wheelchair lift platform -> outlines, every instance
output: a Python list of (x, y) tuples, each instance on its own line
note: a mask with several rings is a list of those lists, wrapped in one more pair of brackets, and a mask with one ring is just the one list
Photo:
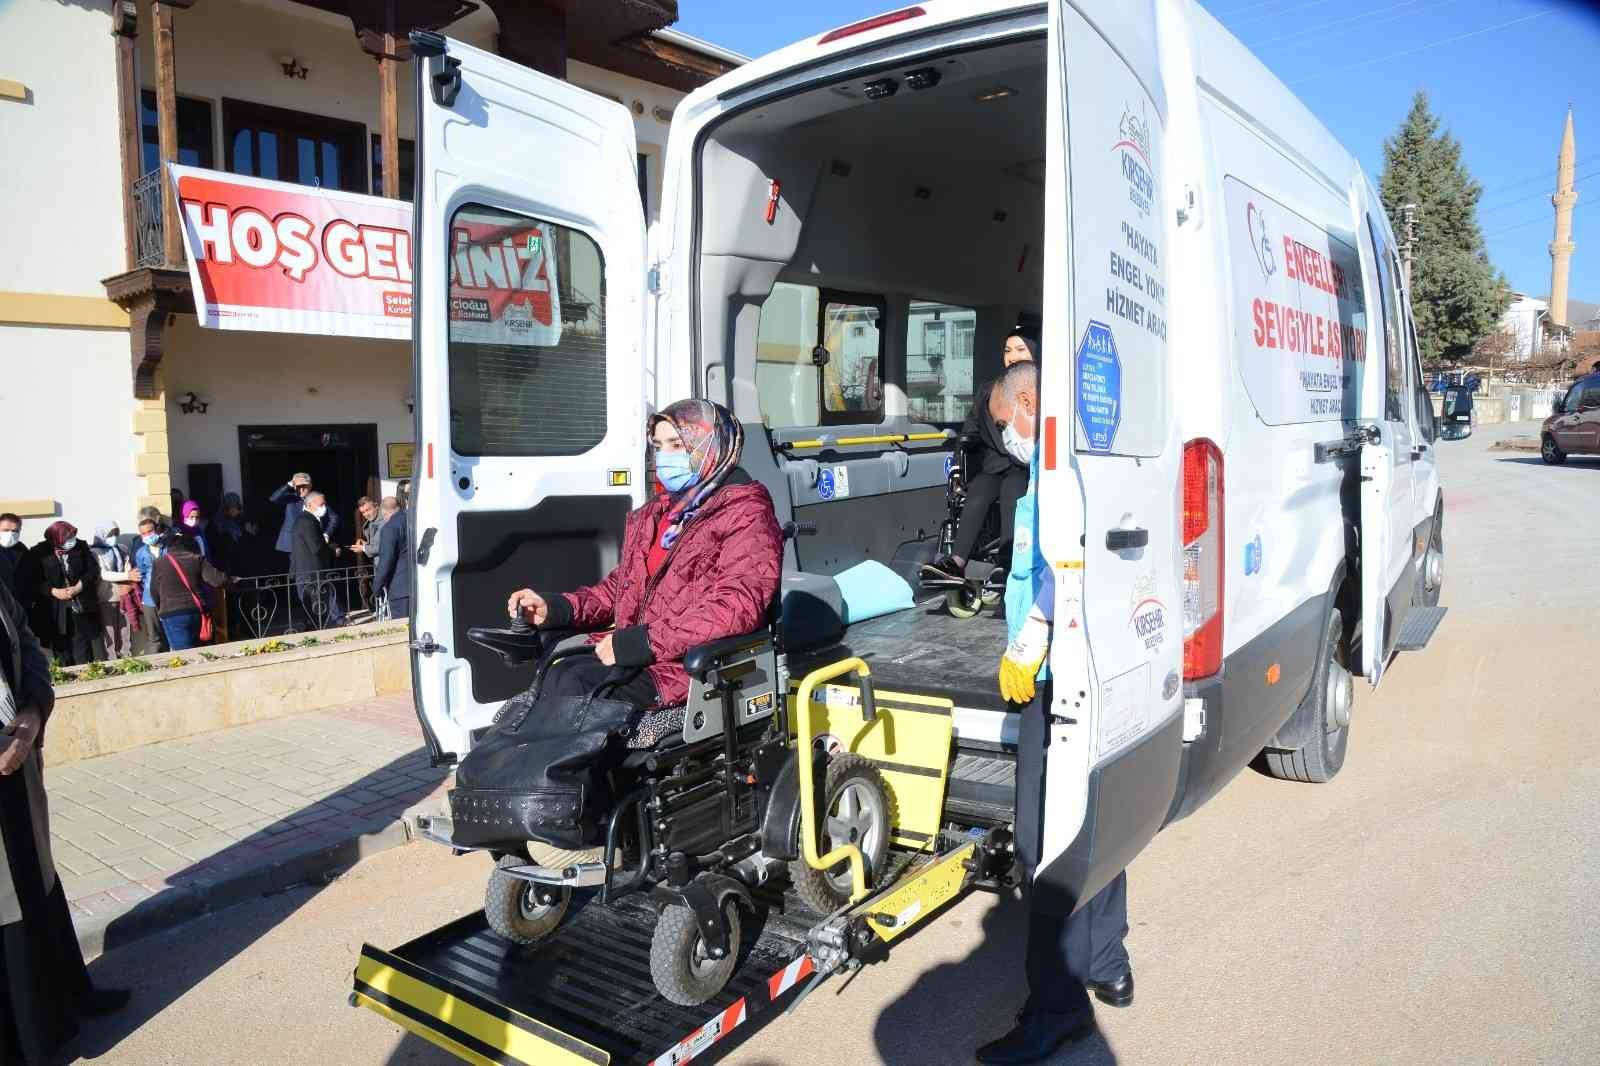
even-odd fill
[(364, 944), (355, 970), (350, 1005), (366, 1007), (468, 1063), (510, 1066), (644, 1066), (665, 1066), (723, 1058), (830, 975), (881, 955), (890, 943), (936, 915), (991, 871), (981, 856), (983, 845), (975, 836), (941, 854), (912, 858), (886, 888), (846, 911), (825, 917), (810, 911), (792, 894), (766, 893), (763, 918), (725, 989), (709, 1002), (695, 1007), (675, 1006), (657, 993), (650, 974), (651, 933), (657, 919), (649, 899), (641, 894), (599, 906), (590, 893), (574, 901), (574, 913), (547, 940), (522, 948), (494, 935), (480, 910), (391, 951)]

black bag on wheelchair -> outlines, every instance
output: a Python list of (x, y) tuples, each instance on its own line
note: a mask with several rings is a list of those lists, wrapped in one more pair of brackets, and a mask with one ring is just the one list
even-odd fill
[(449, 795), (454, 827), (453, 842), (462, 847), (491, 847), (502, 844), (517, 852), (530, 840), (565, 849), (582, 849), (600, 844), (604, 820), (613, 802), (608, 776), (626, 755), (625, 739), (644, 711), (634, 703), (606, 696), (619, 682), (609, 679), (587, 695), (555, 700), (539, 700), (543, 669), (533, 687), (504, 705), (493, 727), (457, 766), (456, 787)]

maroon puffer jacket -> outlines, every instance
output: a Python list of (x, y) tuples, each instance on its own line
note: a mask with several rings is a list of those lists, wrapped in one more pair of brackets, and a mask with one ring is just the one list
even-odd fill
[(654, 581), (647, 577), (646, 555), (671, 498), (659, 495), (628, 516), (619, 565), (601, 582), (561, 595), (544, 595), (550, 611), (546, 626), (594, 631), (615, 625), (614, 647), (618, 666), (647, 666), (664, 707), (685, 702), (689, 682), (680, 660), (690, 648), (705, 642), (754, 631), (761, 626), (779, 586), (782, 566), (782, 538), (769, 492), (760, 483), (723, 484), (684, 529)]

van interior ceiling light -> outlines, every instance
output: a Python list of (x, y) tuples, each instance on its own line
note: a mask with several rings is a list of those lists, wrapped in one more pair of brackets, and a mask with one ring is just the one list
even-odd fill
[(925, 10), (919, 6), (911, 6), (899, 10), (870, 18), (831, 31), (819, 38), (818, 45), (825, 45), (841, 39), (913, 18), (925, 15)]
[(975, 98), (976, 102), (985, 103), (1007, 98), (1016, 94), (1016, 90), (1003, 86), (995, 86), (978, 93)]
[(898, 85), (892, 78), (884, 78), (868, 82), (863, 87), (863, 91), (867, 98), (874, 100), (892, 97), (898, 91)]
[(911, 90), (921, 90), (934, 87), (939, 83), (942, 75), (937, 69), (930, 67), (925, 67), (905, 72), (905, 83)]

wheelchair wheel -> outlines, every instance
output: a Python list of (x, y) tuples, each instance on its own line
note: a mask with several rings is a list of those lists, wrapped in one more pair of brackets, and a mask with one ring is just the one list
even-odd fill
[[(819, 854), (825, 854), (840, 845), (853, 843), (862, 851), (868, 887), (874, 887), (886, 862), (894, 812), (891, 795), (879, 771), (864, 756), (844, 755), (829, 758), (822, 794)], [(797, 895), (813, 910), (825, 914), (831, 913), (849, 901), (852, 885), (849, 862), (842, 862), (826, 871), (814, 870), (802, 858), (789, 864)]]
[(742, 916), (738, 903), (730, 898), (723, 904), (728, 930), (728, 951), (722, 959), (711, 958), (699, 930), (695, 914), (689, 907), (676, 903), (666, 906), (658, 918), (651, 945), (650, 968), (653, 982), (662, 996), (671, 1002), (683, 1006), (697, 1006), (716, 996), (724, 987), (731, 976), (740, 952), (742, 933)]
[(486, 886), (484, 908), (487, 922), (494, 932), (515, 944), (530, 945), (546, 937), (557, 928), (567, 911), (571, 897), (571, 889), (537, 885), (502, 872), (504, 868), (528, 864), (528, 860), (518, 855), (507, 855), (500, 859)]
[(969, 588), (953, 589), (946, 592), (945, 602), (950, 615), (960, 619), (968, 619), (978, 616), (986, 602), (982, 594)]

